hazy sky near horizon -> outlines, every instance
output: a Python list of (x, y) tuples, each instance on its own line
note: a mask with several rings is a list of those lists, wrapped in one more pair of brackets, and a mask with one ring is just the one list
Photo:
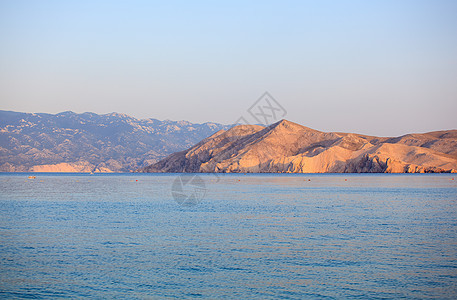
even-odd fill
[(239, 118), (267, 90), (287, 111), (286, 119), (320, 130), (354, 132), (385, 136), (457, 128), (457, 1), (229, 1), (46, 1), (0, 0), (0, 110), (55, 113), (65, 111), (106, 113), (119, 112), (142, 118), (185, 120), (199, 123), (209, 121), (229, 124)]

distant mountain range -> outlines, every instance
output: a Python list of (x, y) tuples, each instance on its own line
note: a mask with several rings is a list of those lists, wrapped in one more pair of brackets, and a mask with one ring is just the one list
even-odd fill
[(195, 124), (185, 121), (161, 121), (154, 119), (137, 119), (127, 115), (115, 113), (105, 114), (64, 112), (53, 114), (0, 111), (0, 172), (130, 172), (134, 171), (145, 172), (278, 172), (305, 173), (328, 172), (385, 172), (389, 173), (416, 172), (457, 172), (457, 130), (438, 131), (421, 134), (409, 134), (394, 138), (369, 136), (357, 134), (317, 131), (286, 120), (268, 126), (250, 125), (229, 126), (216, 123)]
[(187, 150), (175, 153), (160, 161), (138, 171), (141, 172), (202, 172), (241, 173), (264, 172), (297, 173), (322, 173), (326, 172), (345, 173), (373, 172), (398, 173), (457, 172), (457, 130), (439, 131), (420, 134), (409, 134), (393, 138), (369, 136), (358, 134), (317, 131), (286, 120), (284, 120), (267, 127), (252, 125), (240, 125), (227, 130), (222, 130), (203, 140)]
[(129, 172), (151, 164), (177, 151), (181, 151), (192, 146), (199, 141), (222, 129), (228, 129), (230, 126), (213, 123), (196, 124), (185, 121), (161, 121), (154, 119), (144, 119), (140, 120), (124, 114), (113, 113), (101, 115), (93, 113), (85, 113), (79, 114), (69, 111), (56, 114), (35, 113), (25, 113), (6, 111), (0, 111), (0, 171), (7, 172), (35, 171), (76, 172)]

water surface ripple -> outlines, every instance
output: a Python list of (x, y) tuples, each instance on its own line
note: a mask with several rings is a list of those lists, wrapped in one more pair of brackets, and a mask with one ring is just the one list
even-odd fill
[(63, 174), (35, 174), (37, 179), (27, 179), (28, 174), (0, 174), (0, 298), (7, 298), (200, 298), (272, 299), (345, 298), (372, 299), (395, 298), (428, 298), (455, 299), (457, 295), (457, 181), (453, 174), (425, 175), (346, 174), (222, 175), (201, 174), (206, 190), (205, 196), (198, 205), (185, 207), (172, 200), (171, 188), (177, 174), (131, 174), (101, 175)]

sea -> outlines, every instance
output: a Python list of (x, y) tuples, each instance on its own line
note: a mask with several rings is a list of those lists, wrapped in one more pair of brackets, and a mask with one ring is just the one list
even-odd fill
[(0, 298), (5, 299), (233, 299), (457, 299), (457, 174), (146, 174), (0, 173)]

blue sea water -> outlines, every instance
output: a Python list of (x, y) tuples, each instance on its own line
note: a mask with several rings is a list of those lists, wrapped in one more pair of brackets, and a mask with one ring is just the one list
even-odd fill
[[(450, 174), (398, 175), (388, 174), (264, 174), (188, 175), (191, 180), (182, 180), (178, 174), (34, 174), (36, 179), (28, 179), (28, 174), (0, 174), (0, 298), (91, 298), (168, 299), (172, 298), (283, 299), (317, 299), (354, 298), (359, 299), (424, 298), (457, 299), (457, 176)], [(188, 206), (176, 195), (193, 199)]]

